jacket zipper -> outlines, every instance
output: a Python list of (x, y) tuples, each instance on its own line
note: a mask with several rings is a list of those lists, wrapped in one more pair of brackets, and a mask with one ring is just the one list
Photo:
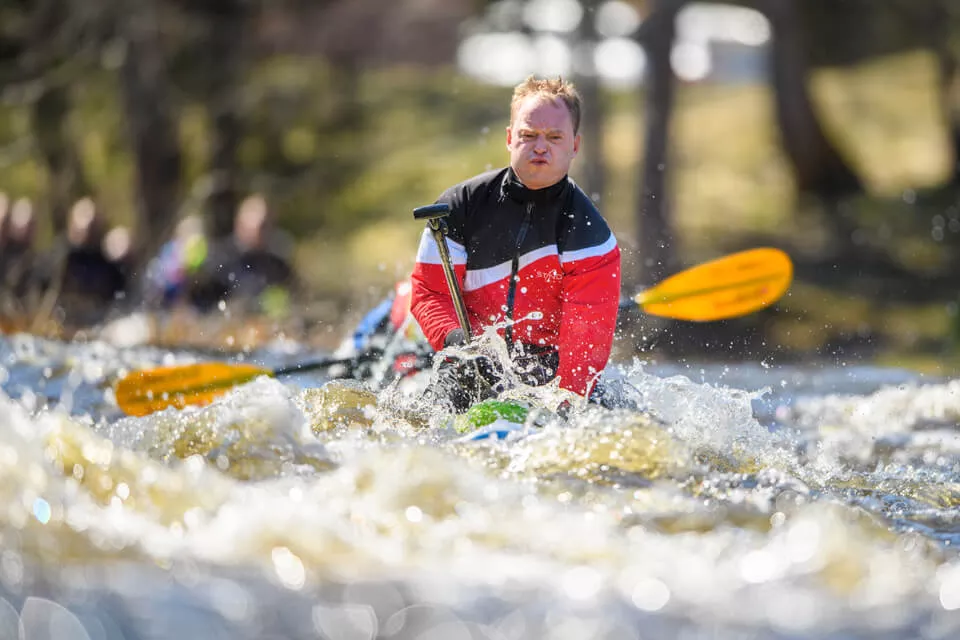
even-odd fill
[(512, 322), (513, 318), (518, 278), (519, 264), (522, 246), (530, 225), (534, 203), (528, 202), (525, 209), (525, 214), (517, 236), (516, 249), (512, 262), (510, 279), (508, 287), (506, 319), (506, 326), (504, 334), (506, 344), (508, 348), (508, 352), (512, 352), (513, 348), (513, 330)]

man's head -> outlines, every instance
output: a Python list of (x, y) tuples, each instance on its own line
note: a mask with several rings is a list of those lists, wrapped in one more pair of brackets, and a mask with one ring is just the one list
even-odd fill
[(0, 245), (5, 244), (7, 239), (8, 219), (8, 214), (9, 200), (6, 194), (0, 191)]
[(6, 238), (9, 244), (23, 249), (32, 248), (36, 233), (36, 221), (30, 201), (24, 198), (20, 198), (15, 202), (11, 211), (6, 216)]
[(102, 218), (94, 201), (90, 197), (85, 197), (74, 203), (68, 215), (67, 230), (68, 243), (74, 248), (93, 249), (100, 244), (104, 231)]
[(234, 220), (234, 237), (238, 245), (245, 250), (250, 250), (262, 248), (266, 241), (267, 229), (270, 224), (270, 212), (265, 198), (258, 193), (244, 198), (239, 207)]
[(559, 78), (542, 80), (531, 76), (515, 88), (511, 104), (511, 120), (506, 132), (506, 142), (510, 157), (510, 165), (519, 178), (529, 189), (541, 189), (559, 182), (567, 173), (571, 164), (579, 149), (580, 139), (578, 132), (580, 120), (581, 100), (573, 85)]

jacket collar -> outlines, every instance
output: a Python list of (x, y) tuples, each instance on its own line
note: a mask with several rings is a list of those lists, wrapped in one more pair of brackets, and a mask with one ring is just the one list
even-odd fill
[(501, 185), (501, 191), (504, 196), (521, 203), (532, 202), (537, 205), (549, 203), (557, 200), (565, 191), (569, 184), (568, 176), (564, 176), (561, 180), (551, 186), (536, 190), (526, 187), (517, 176), (511, 167), (508, 167)]

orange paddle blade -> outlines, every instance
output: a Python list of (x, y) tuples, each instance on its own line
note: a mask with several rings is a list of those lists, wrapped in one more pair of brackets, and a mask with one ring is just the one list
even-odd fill
[(189, 405), (202, 405), (207, 404), (233, 387), (264, 375), (274, 375), (271, 370), (247, 364), (230, 364), (213, 362), (163, 367), (133, 372), (119, 381), (115, 389), (118, 406), (128, 415), (143, 416), (168, 407), (184, 408)]
[(793, 266), (789, 256), (781, 250), (770, 248), (758, 248), (737, 253), (696, 266), (668, 278), (656, 286), (637, 295), (634, 299), (648, 314), (691, 321), (713, 321), (745, 315), (775, 303), (787, 291), (792, 280)]

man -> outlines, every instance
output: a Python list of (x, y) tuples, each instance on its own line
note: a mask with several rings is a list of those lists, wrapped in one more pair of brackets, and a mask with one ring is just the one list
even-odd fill
[[(5, 194), (0, 194), (0, 293), (10, 296), (22, 304), (24, 297), (32, 287), (33, 267), (36, 260), (34, 244), (36, 233), (36, 222), (30, 202), (23, 198), (17, 200), (7, 212), (8, 201)], [(20, 309), (27, 312), (30, 310)]]
[(246, 304), (250, 310), (280, 317), (287, 315), (290, 309), (290, 299), (298, 294), (300, 284), (291, 262), (292, 238), (275, 225), (275, 212), (271, 210), (264, 196), (255, 194), (243, 199), (235, 215), (233, 232), (230, 237), (210, 242), (207, 248), (207, 256), (191, 280), (188, 296), (191, 302), (202, 311), (208, 311), (224, 300), (229, 299), (241, 304)]
[[(437, 201), (450, 204), (447, 233), (448, 248), (465, 301), (473, 336), (494, 325), (506, 342), (515, 368), (532, 384), (543, 384), (558, 376), (560, 387), (588, 397), (609, 358), (617, 316), (620, 288), (620, 252), (613, 234), (590, 199), (566, 174), (580, 147), (581, 99), (572, 85), (560, 79), (543, 80), (530, 77), (515, 88), (511, 104), (511, 121), (505, 132), (510, 166), (481, 174), (446, 190)], [(433, 236), (425, 229), (412, 276), (412, 312), (435, 350), (465, 342), (450, 296)], [(455, 409), (461, 411), (486, 393), (473, 392), (457, 397), (456, 384), (449, 384)], [(468, 372), (459, 387), (470, 386), (472, 380)], [(490, 371), (479, 372), (495, 387)], [(465, 367), (453, 367), (462, 375)]]
[(129, 276), (122, 262), (117, 261), (105, 251), (108, 231), (108, 224), (98, 205), (90, 198), (85, 197), (74, 203), (68, 215), (66, 245), (60, 245), (51, 255), (46, 268), (49, 280), (46, 290), (57, 292), (56, 303), (64, 312), (67, 326), (80, 327), (90, 326), (103, 322), (125, 297), (129, 284)]

